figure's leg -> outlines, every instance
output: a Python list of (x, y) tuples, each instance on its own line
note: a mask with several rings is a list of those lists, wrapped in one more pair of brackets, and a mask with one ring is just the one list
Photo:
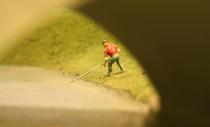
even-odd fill
[(108, 75), (111, 75), (112, 73), (112, 64), (113, 64), (115, 60), (112, 58), (111, 59), (108, 63)]
[(119, 55), (116, 60), (117, 64), (121, 70), (123, 72), (124, 72), (124, 68), (123, 67), (120, 63), (119, 60)]

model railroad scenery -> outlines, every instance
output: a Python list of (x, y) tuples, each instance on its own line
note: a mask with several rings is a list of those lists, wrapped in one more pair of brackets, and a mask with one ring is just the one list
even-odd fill
[[(64, 9), (52, 11), (46, 14), (44, 20), (37, 24), (33, 24), (34, 26), (25, 32), (17, 39), (14, 39), (18, 42), (6, 52), (0, 59), (1, 68), (0, 78), (3, 79), (0, 83), (10, 85), (12, 89), (6, 92), (2, 95), (3, 103), (7, 103), (19, 106), (24, 106), (31, 105), (37, 107), (48, 106), (52, 105), (53, 109), (57, 105), (63, 108), (70, 108), (82, 109), (81, 113), (73, 118), (69, 117), (69, 119), (73, 119), (82, 123), (73, 122), (72, 125), (80, 126), (86, 126), (89, 120), (90, 127), (110, 125), (115, 127), (129, 125), (128, 127), (137, 126), (143, 126), (147, 117), (151, 114), (155, 114), (159, 109), (159, 97), (149, 78), (147, 73), (133, 55), (120, 40), (110, 33), (100, 25), (83, 14), (74, 10)], [(107, 43), (117, 45), (120, 57), (119, 60), (124, 69), (122, 73), (115, 61), (112, 66), (113, 73), (107, 77), (108, 69), (108, 65), (104, 68), (104, 47), (101, 42), (105, 39)], [(103, 107), (106, 110), (110, 109), (114, 111), (102, 116), (103, 121), (91, 123), (91, 119), (97, 119), (98, 114), (95, 112), (87, 113), (82, 111), (91, 108), (93, 110), (99, 110)], [(125, 110), (137, 114), (141, 111), (140, 116), (136, 115), (128, 115), (124, 119), (122, 113), (115, 113), (115, 111), (123, 111)], [(52, 123), (48, 122), (44, 124), (42, 120), (32, 124), (39, 126), (46, 125), (56, 125), (60, 126), (64, 123)], [(12, 117), (7, 119), (3, 119), (2, 125), (7, 125)], [(109, 119), (113, 117), (119, 117), (118, 122)], [(38, 117), (32, 113), (29, 121), (33, 121), (33, 117)], [(10, 92), (18, 95), (6, 95)], [(30, 125), (23, 122), (19, 125)], [(18, 109), (13, 108), (15, 114)], [(89, 116), (90, 118), (84, 117), (84, 114)], [(2, 91), (5, 89), (3, 84)], [(20, 89), (20, 93), (16, 92)], [(62, 97), (66, 99), (61, 100)]]

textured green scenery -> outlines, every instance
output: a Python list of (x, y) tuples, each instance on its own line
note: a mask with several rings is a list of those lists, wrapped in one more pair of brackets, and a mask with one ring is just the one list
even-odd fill
[(113, 69), (114, 75), (109, 77), (105, 76), (107, 73), (107, 67), (105, 68), (102, 67), (97, 70), (92, 72), (84, 77), (87, 80), (97, 83), (103, 84), (110, 87), (115, 88), (129, 92), (132, 96), (141, 101), (148, 101), (150, 97), (156, 93), (151, 82), (146, 74), (142, 74), (143, 69), (135, 58), (119, 41), (117, 38), (113, 37), (110, 33), (105, 30), (99, 25), (94, 22), (84, 15), (74, 11), (68, 10), (64, 11), (54, 12), (46, 15), (50, 17), (34, 29), (24, 34), (22, 38), (18, 40), (19, 43), (15, 46), (0, 59), (0, 64), (8, 64), (26, 66), (31, 66), (44, 68), (49, 69), (58, 70), (67, 74), (79, 75), (87, 71), (91, 68), (95, 66), (104, 62), (104, 48), (101, 44), (101, 41), (105, 39), (112, 43), (117, 44), (121, 51), (120, 56), (121, 64), (125, 67), (126, 71), (125, 73), (118, 73), (120, 70), (116, 64), (113, 64)]

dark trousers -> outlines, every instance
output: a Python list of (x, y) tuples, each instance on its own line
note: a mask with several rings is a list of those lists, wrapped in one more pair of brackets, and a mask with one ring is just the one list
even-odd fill
[(122, 66), (119, 61), (120, 57), (119, 58), (119, 54), (115, 54), (115, 55), (111, 57), (110, 61), (108, 63), (108, 74), (112, 73), (112, 64), (116, 61), (117, 64), (121, 70), (121, 71), (125, 71), (124, 70)]

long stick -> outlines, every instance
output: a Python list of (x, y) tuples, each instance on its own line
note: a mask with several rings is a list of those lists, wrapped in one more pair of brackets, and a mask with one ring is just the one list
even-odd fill
[(91, 69), (87, 72), (86, 72), (72, 80), (71, 83), (72, 83), (77, 80), (89, 73), (95, 70), (104, 64), (100, 64), (95, 67)]

